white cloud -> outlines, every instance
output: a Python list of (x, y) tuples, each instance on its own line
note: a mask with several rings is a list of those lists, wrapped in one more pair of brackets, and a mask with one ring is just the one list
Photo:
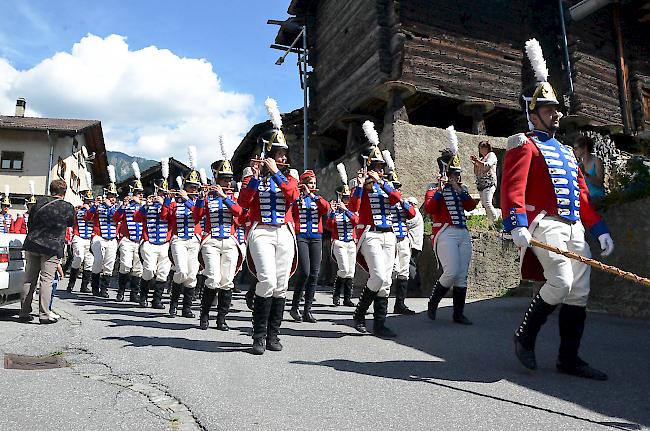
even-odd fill
[(102, 121), (107, 149), (154, 159), (170, 155), (186, 163), (188, 144), (198, 147), (200, 165), (206, 167), (217, 158), (219, 133), (224, 135), (227, 151), (231, 154), (251, 125), (254, 114), (254, 101), (252, 95), (223, 91), (211, 63), (203, 59), (182, 58), (168, 50), (151, 46), (135, 51), (130, 50), (124, 36), (112, 35), (103, 38), (90, 34), (74, 45), (71, 52), (60, 52), (27, 70), (16, 70), (5, 60), (0, 57), (0, 112), (12, 115), (17, 97), (26, 97), (28, 115), (64, 118), (97, 119)]

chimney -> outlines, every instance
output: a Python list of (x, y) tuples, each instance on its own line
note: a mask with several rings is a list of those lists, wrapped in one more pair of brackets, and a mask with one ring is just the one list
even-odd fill
[(17, 99), (15, 111), (15, 116), (18, 117), (24, 117), (25, 115), (25, 111), (26, 103), (25, 99), (21, 97)]

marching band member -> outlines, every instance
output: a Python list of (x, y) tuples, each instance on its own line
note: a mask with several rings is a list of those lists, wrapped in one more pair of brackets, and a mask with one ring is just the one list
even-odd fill
[(30, 198), (25, 200), (26, 212), (16, 218), (14, 225), (13, 232), (19, 234), (28, 234), (28, 226), (29, 214), (31, 209), (36, 203), (35, 188), (35, 184), (33, 180), (29, 180), (30, 194), (31, 192)]
[(5, 189), (3, 198), (1, 204), (0, 215), (2, 219), (2, 223), (0, 225), (0, 233), (12, 233), (14, 230), (14, 220), (12, 215), (7, 211), (11, 208), (10, 193), (10, 189), (9, 185), (5, 185)]
[[(200, 259), (199, 264), (199, 270), (197, 274), (197, 281), (195, 289), (195, 294), (194, 298), (200, 302), (205, 285), (206, 278), (204, 274), (204, 270), (205, 268), (203, 263)], [(208, 182), (206, 170), (201, 167), (199, 171), (202, 185), (208, 186)], [(201, 238), (205, 238), (205, 219), (201, 217), (200, 224)]]
[(559, 372), (590, 379), (607, 380), (607, 374), (591, 367), (577, 355), (585, 324), (587, 300), (590, 288), (590, 266), (540, 248), (530, 248), (531, 238), (586, 257), (591, 257), (590, 247), (585, 240), (585, 226), (597, 238), (606, 257), (613, 251), (614, 245), (606, 224), (601, 220), (591, 204), (587, 186), (572, 149), (559, 142), (555, 137), (562, 115), (558, 110), (559, 103), (552, 87), (548, 81), (548, 71), (539, 42), (533, 39), (526, 42), (526, 52), (533, 68), (537, 81), (535, 88), (524, 92), (523, 100), (531, 132), (509, 137), (504, 164), (501, 197), (504, 230), (511, 233), (514, 243), (522, 249), (522, 277), (546, 281), (539, 292), (533, 299), (514, 337), (516, 356), (527, 369), (536, 369), (535, 344), (538, 331), (556, 307), (561, 304), (559, 315), (560, 344), (556, 367)]
[[(292, 217), (296, 223), (298, 254), (299, 261), (297, 278), (294, 287), (292, 303), (290, 314), (294, 321), (299, 322), (303, 321), (314, 324), (317, 320), (311, 314), (311, 308), (314, 298), (322, 256), (322, 217), (328, 213), (330, 207), (327, 201), (316, 194), (316, 176), (312, 170), (306, 170), (299, 178), (300, 197), (292, 207), (293, 212)], [(301, 317), (298, 311), (301, 296), (304, 290), (305, 296), (304, 310)]]
[(298, 197), (299, 193), (297, 182), (294, 178), (285, 176), (278, 166), (286, 165), (288, 148), (283, 132), (281, 131), (282, 121), (276, 102), (268, 98), (266, 104), (274, 129), (259, 137), (263, 143), (262, 162), (252, 161), (252, 176), (240, 193), (239, 203), (243, 207), (249, 209), (249, 216), (252, 224), (248, 237), (249, 268), (258, 280), (255, 289), (253, 317), (253, 354), (263, 354), (267, 348), (273, 351), (283, 350), (278, 335), (282, 320), (289, 278), (295, 269), (295, 239), (292, 227), (290, 207)]
[(435, 320), (438, 304), (449, 290), (453, 286), (453, 321), (460, 324), (470, 325), (471, 321), (465, 317), (463, 313), (466, 299), (467, 285), (467, 276), (472, 253), (471, 236), (467, 227), (465, 211), (471, 211), (477, 206), (477, 202), (469, 195), (468, 188), (461, 183), (461, 172), (460, 159), (458, 155), (458, 140), (455, 129), (451, 126), (446, 129), (450, 147), (442, 151), (442, 155), (438, 159), (440, 171), (440, 180), (437, 188), (431, 187), (425, 195), (425, 211), (432, 216), (434, 222), (432, 228), (433, 250), (444, 271), (436, 283), (429, 301), (427, 314), (431, 320)]
[(351, 299), (356, 265), (356, 227), (359, 221), (358, 215), (348, 209), (351, 192), (348, 183), (348, 177), (343, 164), (339, 163), (336, 168), (343, 184), (336, 188), (337, 201), (331, 203), (331, 209), (326, 222), (326, 227), (332, 234), (332, 243), (331, 252), (337, 264), (337, 277), (335, 283), (333, 295), (333, 306), (339, 306), (341, 292), (344, 298), (343, 305), (347, 307), (356, 307)]
[(175, 270), (172, 281), (169, 313), (170, 317), (175, 317), (177, 313), (178, 303), (181, 293), (183, 294), (182, 309), (182, 317), (191, 318), (196, 317), (191, 309), (199, 268), (199, 254), (201, 247), (201, 227), (199, 223), (200, 216), (195, 213), (195, 204), (198, 199), (198, 194), (201, 183), (200, 173), (196, 169), (196, 150), (195, 146), (189, 146), (188, 151), (190, 171), (184, 180), (178, 179), (180, 190), (177, 197), (171, 201), (168, 221), (171, 232), (171, 239), (170, 248)]
[[(411, 251), (410, 242), (408, 235), (407, 221), (415, 217), (415, 209), (410, 203), (405, 200), (401, 200), (392, 206), (393, 216), (393, 231), (396, 237), (396, 256), (393, 268), (393, 272), (397, 273), (393, 284), (396, 298), (393, 313), (397, 314), (412, 315), (416, 313), (405, 305), (405, 299), (407, 294)], [(394, 162), (390, 153), (388, 150), (383, 150), (382, 154), (387, 164), (388, 171), (387, 179), (398, 192), (401, 188), (401, 184), (398, 179)]]
[(235, 222), (243, 210), (235, 200), (231, 187), (233, 172), (222, 145), (221, 147), (222, 159), (215, 162), (211, 165), (216, 184), (204, 200), (197, 201), (197, 208), (205, 219), (206, 235), (201, 248), (201, 252), (205, 266), (204, 273), (206, 277), (205, 289), (201, 303), (200, 328), (207, 329), (209, 325), (209, 311), (216, 296), (217, 298), (217, 329), (228, 332), (229, 328), (225, 320), (231, 306), (233, 281), (243, 259), (242, 253), (234, 236)]
[(115, 222), (119, 223), (119, 243), (118, 247), (120, 253), (119, 264), (118, 289), (116, 301), (120, 302), (124, 300), (124, 295), (128, 285), (130, 289), (129, 302), (139, 302), (139, 291), (143, 268), (139, 252), (140, 245), (142, 241), (143, 228), (141, 223), (134, 220), (135, 213), (140, 209), (144, 196), (144, 189), (141, 179), (141, 175), (138, 163), (133, 160), (132, 167), (135, 179), (130, 187), (130, 193), (124, 199), (113, 218)]
[[(348, 209), (359, 214), (359, 230), (363, 229), (358, 242), (358, 251), (357, 258), (361, 266), (368, 271), (369, 277), (353, 316), (355, 330), (363, 333), (367, 332), (365, 318), (365, 314), (374, 301), (374, 316), (373, 335), (384, 338), (395, 337), (395, 333), (385, 325), (395, 253), (396, 238), (393, 229), (393, 215), (391, 207), (401, 201), (401, 196), (383, 176), (383, 169), (386, 163), (378, 147), (379, 139), (373, 123), (367, 120), (363, 125), (364, 132), (371, 145), (369, 154), (364, 163), (365, 169), (358, 172), (355, 188), (348, 204)], [(412, 212), (413, 207), (408, 206)]]
[(116, 202), (118, 193), (115, 183), (115, 173), (114, 166), (110, 165), (107, 167), (110, 182), (103, 199), (100, 204), (91, 207), (83, 216), (83, 221), (93, 221), (93, 237), (91, 241), (91, 250), (94, 257), (91, 280), (92, 295), (108, 298), (108, 291), (116, 257), (117, 247), (117, 225), (113, 220), (113, 216), (117, 210)]
[(143, 224), (143, 242), (140, 248), (143, 267), (143, 271), (140, 289), (140, 307), (146, 308), (148, 304), (148, 296), (151, 285), (153, 284), (153, 297), (151, 305), (153, 309), (164, 309), (162, 302), (163, 295), (171, 267), (171, 263), (169, 259), (169, 245), (170, 233), (168, 221), (169, 217), (169, 206), (171, 201), (169, 197), (164, 197), (169, 191), (169, 159), (164, 157), (161, 161), (161, 168), (162, 178), (156, 181), (155, 189), (157, 195), (142, 205), (134, 215), (134, 220)]
[(93, 220), (85, 220), (85, 214), (89, 211), (94, 200), (92, 192), (90, 179), (88, 179), (87, 185), (90, 189), (80, 192), (84, 203), (75, 210), (75, 219), (73, 227), (72, 250), (73, 255), (67, 290), (68, 292), (72, 292), (80, 271), (82, 272), (80, 293), (89, 293), (92, 291), (88, 287), (91, 277), (94, 261), (94, 257), (91, 251), (91, 241), (93, 237), (94, 228), (94, 224)]
[[(242, 267), (240, 271), (237, 275), (234, 281), (234, 285), (232, 291), (234, 293), (241, 293), (242, 291), (239, 287), (248, 270), (244, 271), (244, 264), (246, 256), (246, 238), (247, 234), (246, 230), (246, 226), (248, 222), (248, 211), (243, 209), (242, 212), (235, 222), (235, 231), (234, 236), (242, 252), (244, 260), (242, 263)], [(235, 198), (239, 199), (239, 192), (242, 187), (242, 183), (240, 182), (236, 184), (236, 189), (234, 193)]]

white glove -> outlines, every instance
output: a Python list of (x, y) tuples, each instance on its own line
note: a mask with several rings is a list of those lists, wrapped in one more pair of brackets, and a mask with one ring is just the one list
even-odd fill
[(522, 248), (526, 248), (530, 247), (530, 242), (532, 237), (527, 227), (517, 227), (512, 230), (511, 233), (514, 244), (518, 247)]
[(603, 257), (609, 256), (612, 252), (614, 248), (614, 244), (610, 234), (608, 233), (603, 233), (605, 234), (601, 234), (598, 238), (601, 248), (602, 251), (601, 256), (605, 256)]

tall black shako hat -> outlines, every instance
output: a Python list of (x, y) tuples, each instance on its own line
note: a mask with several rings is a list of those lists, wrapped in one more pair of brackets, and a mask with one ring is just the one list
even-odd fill
[(234, 175), (232, 168), (231, 163), (227, 156), (226, 152), (225, 147), (223, 136), (219, 136), (219, 143), (220, 159), (216, 161), (211, 164), (211, 168), (213, 175), (215, 179), (232, 179)]
[(281, 148), (288, 149), (288, 147), (285, 136), (282, 130), (282, 118), (276, 101), (270, 97), (265, 100), (265, 106), (272, 124), (272, 128), (263, 132), (258, 136), (257, 141), (260, 151), (260, 157), (263, 158), (267, 157), (275, 148)]

